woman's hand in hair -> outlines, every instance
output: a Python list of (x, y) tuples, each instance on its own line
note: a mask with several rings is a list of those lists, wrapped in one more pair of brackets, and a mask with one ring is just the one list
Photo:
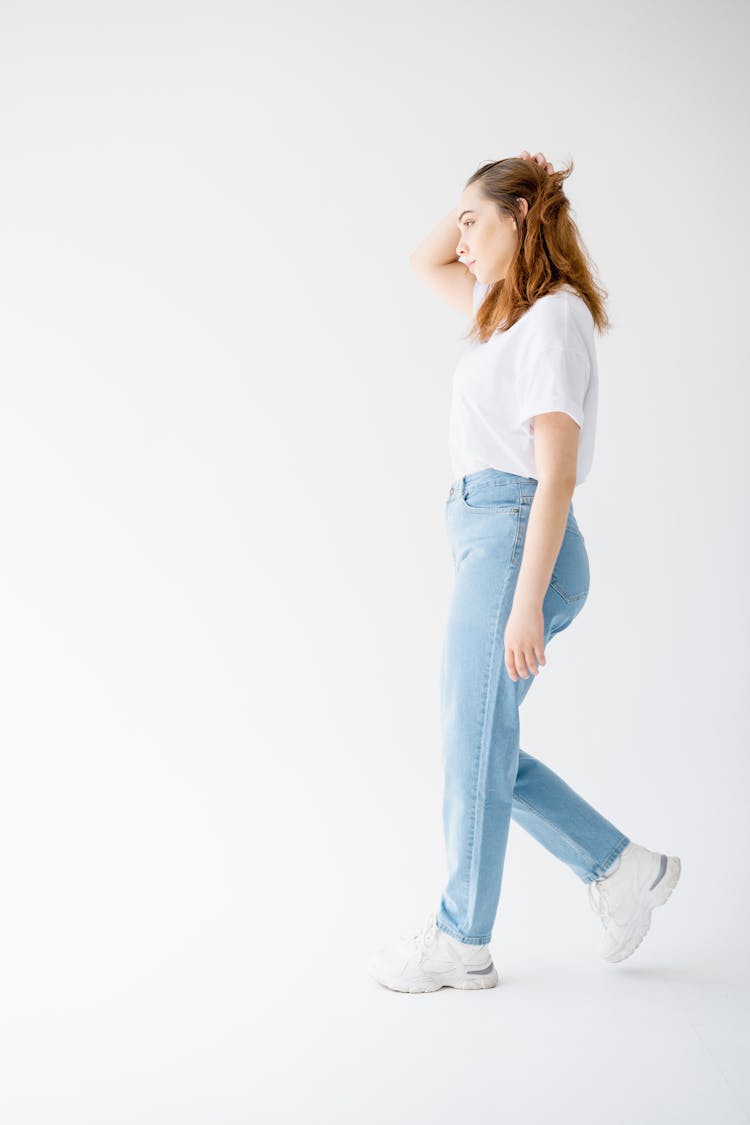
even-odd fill
[(551, 174), (554, 170), (552, 163), (546, 160), (542, 152), (537, 152), (533, 158), (527, 150), (523, 150), (520, 155), (520, 159), (526, 159), (534, 161), (545, 167), (546, 171)]

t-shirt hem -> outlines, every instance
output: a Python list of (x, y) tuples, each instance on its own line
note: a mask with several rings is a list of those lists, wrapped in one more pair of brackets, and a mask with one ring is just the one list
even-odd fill
[(520, 421), (521, 426), (526, 427), (536, 415), (551, 412), (560, 412), (567, 413), (582, 428), (584, 417), (580, 407), (570, 400), (559, 398), (554, 400), (546, 400), (528, 405), (521, 414)]

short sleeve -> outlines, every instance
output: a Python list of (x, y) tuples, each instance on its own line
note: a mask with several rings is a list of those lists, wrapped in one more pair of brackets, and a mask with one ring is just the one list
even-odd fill
[(474, 284), (473, 295), (473, 311), (475, 315), (484, 299), (489, 289), (489, 284), (483, 283), (477, 279)]
[(528, 431), (534, 416), (548, 412), (563, 412), (569, 414), (579, 426), (583, 426), (584, 414), (583, 405), (591, 374), (590, 361), (584, 352), (561, 346), (554, 346), (543, 350), (528, 360), (520, 374), (517, 386), (517, 424)]

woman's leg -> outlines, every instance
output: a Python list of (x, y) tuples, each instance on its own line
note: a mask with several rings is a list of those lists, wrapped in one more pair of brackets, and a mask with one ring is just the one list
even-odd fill
[[(519, 738), (518, 685), (509, 678), (504, 662), (504, 632), (514, 593), (516, 572), (513, 565), (520, 523), (520, 502), (502, 507), (502, 495), (492, 510), (464, 509), (461, 495), (457, 494), (449, 513), (457, 571), (443, 648), (442, 707), (444, 790), (442, 814), (449, 876), (437, 912), (437, 926), (460, 942), (488, 944), (497, 908), (518, 763)], [(477, 505), (479, 493), (470, 492), (467, 498)]]
[[(519, 762), (513, 797), (512, 818), (526, 831), (555, 856), (567, 864), (584, 883), (594, 881), (604, 873), (629, 843), (629, 838), (581, 797), (549, 767), (519, 748)], [(555, 584), (548, 589), (543, 608), (546, 646), (553, 636), (567, 628), (584, 604), (588, 593), (588, 566), (580, 572), (574, 556), (580, 553), (581, 545), (573, 540), (571, 556), (565, 558), (565, 543), (556, 567)], [(519, 707), (536, 677), (532, 674), (527, 680), (519, 682)]]
[[(511, 816), (587, 883), (603, 872), (629, 840), (549, 769), (519, 748), (519, 707), (534, 679), (512, 681), (504, 664), (504, 634), (513, 599), (536, 481), (489, 469), (455, 482), (445, 508), (456, 571), (456, 579), (444, 643), (442, 672), (443, 763), (445, 776), (443, 820), (449, 876), (437, 912), (437, 925), (459, 941), (485, 945), (490, 939), (500, 895), (505, 852)], [(588, 558), (570, 507), (568, 525), (544, 603), (545, 643), (569, 625), (580, 610), (588, 592)]]
[(629, 838), (575, 792), (565, 781), (532, 755), (520, 750), (518, 772), (513, 795), (512, 818), (551, 853), (568, 865), (584, 883), (592, 882), (604, 873), (629, 843)]

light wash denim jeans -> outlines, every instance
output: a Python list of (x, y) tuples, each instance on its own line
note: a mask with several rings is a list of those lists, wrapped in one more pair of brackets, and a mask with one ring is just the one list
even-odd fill
[[(463, 943), (489, 943), (500, 897), (502, 874), (511, 817), (587, 884), (603, 874), (627, 845), (630, 839), (586, 802), (546, 765), (519, 748), (519, 707), (535, 677), (511, 679), (505, 664), (504, 633), (512, 605), (537, 480), (489, 468), (460, 477), (452, 484), (445, 506), (446, 525), (456, 573), (442, 656), (441, 685), (444, 784), (443, 821), (449, 875), (437, 913), (437, 927)], [(572, 623), (584, 605), (589, 591), (589, 564), (585, 543), (570, 504), (565, 533), (543, 603), (544, 644)]]

